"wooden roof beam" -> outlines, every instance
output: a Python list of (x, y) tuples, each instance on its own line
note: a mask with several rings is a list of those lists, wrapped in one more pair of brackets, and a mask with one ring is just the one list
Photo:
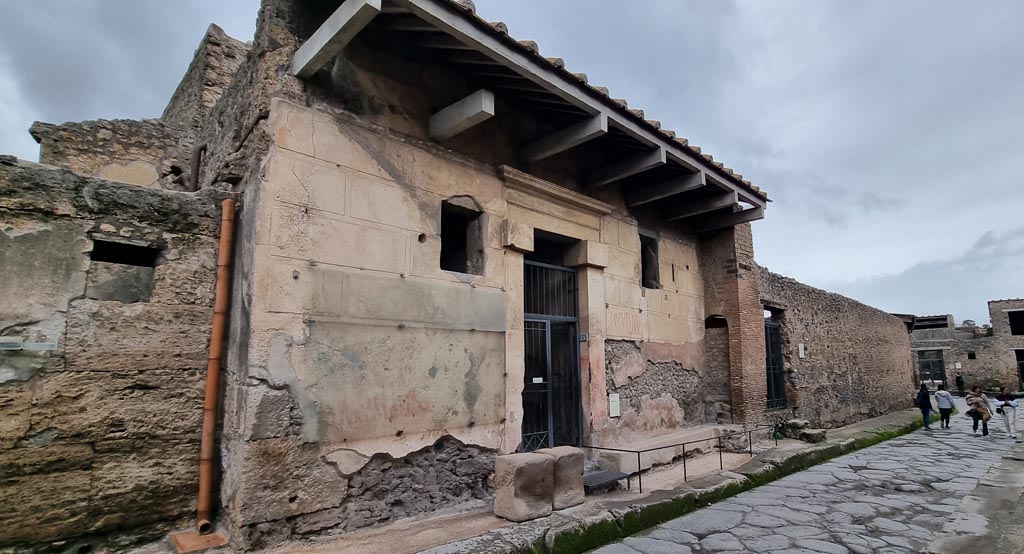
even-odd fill
[(461, 100), (441, 110), (430, 117), (428, 125), (430, 137), (435, 140), (445, 140), (463, 132), (495, 115), (495, 105), (494, 94), (489, 91), (481, 89)]
[(606, 186), (626, 178), (663, 165), (667, 164), (666, 150), (660, 147), (648, 152), (591, 172), (586, 176), (585, 181), (588, 186), (596, 188)]
[[(598, 92), (592, 90), (586, 85), (566, 78), (562, 73), (492, 36), (492, 30), (486, 30), (457, 11), (457, 7), (447, 0), (390, 0), (390, 3), (405, 9), (427, 22), (436, 26), (489, 58), (537, 84), (591, 115), (602, 113), (608, 116), (610, 124), (619, 128), (642, 144), (667, 149), (673, 161), (692, 170), (704, 170), (710, 174), (720, 170), (710, 163), (673, 142), (668, 138), (606, 104)], [(752, 204), (764, 207), (765, 201), (759, 198), (750, 198)], [(740, 186), (729, 181), (727, 186), (734, 191)]]
[(606, 115), (598, 114), (562, 130), (537, 140), (523, 147), (519, 155), (526, 161), (538, 161), (573, 148), (583, 143), (603, 135), (608, 132), (608, 120)]
[(693, 229), (697, 232), (705, 232), (720, 229), (758, 220), (763, 219), (765, 210), (763, 207), (754, 207), (723, 215), (710, 218), (706, 221), (695, 224)]
[(308, 78), (314, 74), (342, 51), (354, 37), (381, 12), (381, 0), (347, 0), (319, 27), (309, 39), (304, 42), (296, 52), (292, 61), (292, 73), (301, 78)]
[(706, 186), (705, 172), (698, 172), (669, 180), (637, 190), (626, 195), (626, 203), (628, 207), (634, 207), (646, 204), (693, 190), (697, 190)]
[(733, 207), (738, 204), (739, 200), (737, 191), (731, 191), (699, 200), (683, 204), (679, 207), (666, 213), (662, 220), (663, 223), (673, 222), (698, 216), (722, 209)]

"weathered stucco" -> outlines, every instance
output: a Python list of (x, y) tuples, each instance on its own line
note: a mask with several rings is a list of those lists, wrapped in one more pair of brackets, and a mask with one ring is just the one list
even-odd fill
[[(0, 350), (0, 520), (0, 546), (42, 546), (59, 540), (104, 541), (106, 536), (120, 544), (158, 536), (194, 511), (199, 432), (216, 251), (218, 193), (209, 191), (196, 195), (141, 189), (136, 186), (80, 177), (69, 172), (3, 158), (0, 162), (0, 281), (11, 284), (0, 292), (0, 341), (56, 344), (55, 351)], [(95, 238), (151, 243), (162, 252), (153, 268), (89, 260)], [(100, 286), (119, 274), (149, 291), (145, 298)]]

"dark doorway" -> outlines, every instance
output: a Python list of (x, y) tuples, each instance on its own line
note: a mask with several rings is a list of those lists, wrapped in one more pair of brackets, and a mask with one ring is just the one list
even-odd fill
[(778, 317), (766, 317), (765, 323), (766, 366), (767, 384), (766, 409), (770, 410), (786, 408), (788, 404), (785, 387), (785, 374), (782, 331), (782, 324)]
[(1019, 349), (1014, 351), (1015, 353), (1018, 371), (1019, 383), (1019, 390), (1024, 391), (1024, 350)]
[(582, 438), (582, 411), (579, 368), (577, 288), (575, 270), (550, 262), (563, 259), (555, 253), (570, 245), (541, 235), (535, 238), (535, 252), (547, 262), (538, 261), (534, 255), (524, 260), (525, 364), (523, 402), (522, 441), (517, 450), (530, 451), (547, 447), (565, 445), (580, 446)]
[(946, 384), (945, 366), (943, 352), (942, 350), (923, 350), (918, 352), (918, 363), (920, 379), (921, 383), (935, 382), (939, 383)]

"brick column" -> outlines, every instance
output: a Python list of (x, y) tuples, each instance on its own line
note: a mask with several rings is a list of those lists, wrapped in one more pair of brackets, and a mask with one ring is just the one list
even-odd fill
[(723, 315), (728, 322), (729, 338), (731, 404), (734, 421), (741, 423), (758, 422), (764, 415), (767, 394), (763, 312), (758, 283), (758, 269), (754, 261), (752, 235), (749, 223), (700, 236), (702, 271), (705, 284), (706, 315)]

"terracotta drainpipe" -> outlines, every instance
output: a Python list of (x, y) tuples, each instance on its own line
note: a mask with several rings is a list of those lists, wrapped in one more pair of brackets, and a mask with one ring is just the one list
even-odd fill
[(199, 488), (196, 527), (199, 534), (209, 534), (213, 529), (211, 519), (211, 500), (213, 489), (213, 462), (215, 450), (215, 434), (217, 422), (217, 410), (223, 338), (230, 297), (230, 272), (235, 212), (235, 200), (226, 198), (222, 203), (222, 223), (218, 255), (214, 313), (211, 332), (205, 388), (204, 412), (201, 441), (201, 451), (199, 471)]

